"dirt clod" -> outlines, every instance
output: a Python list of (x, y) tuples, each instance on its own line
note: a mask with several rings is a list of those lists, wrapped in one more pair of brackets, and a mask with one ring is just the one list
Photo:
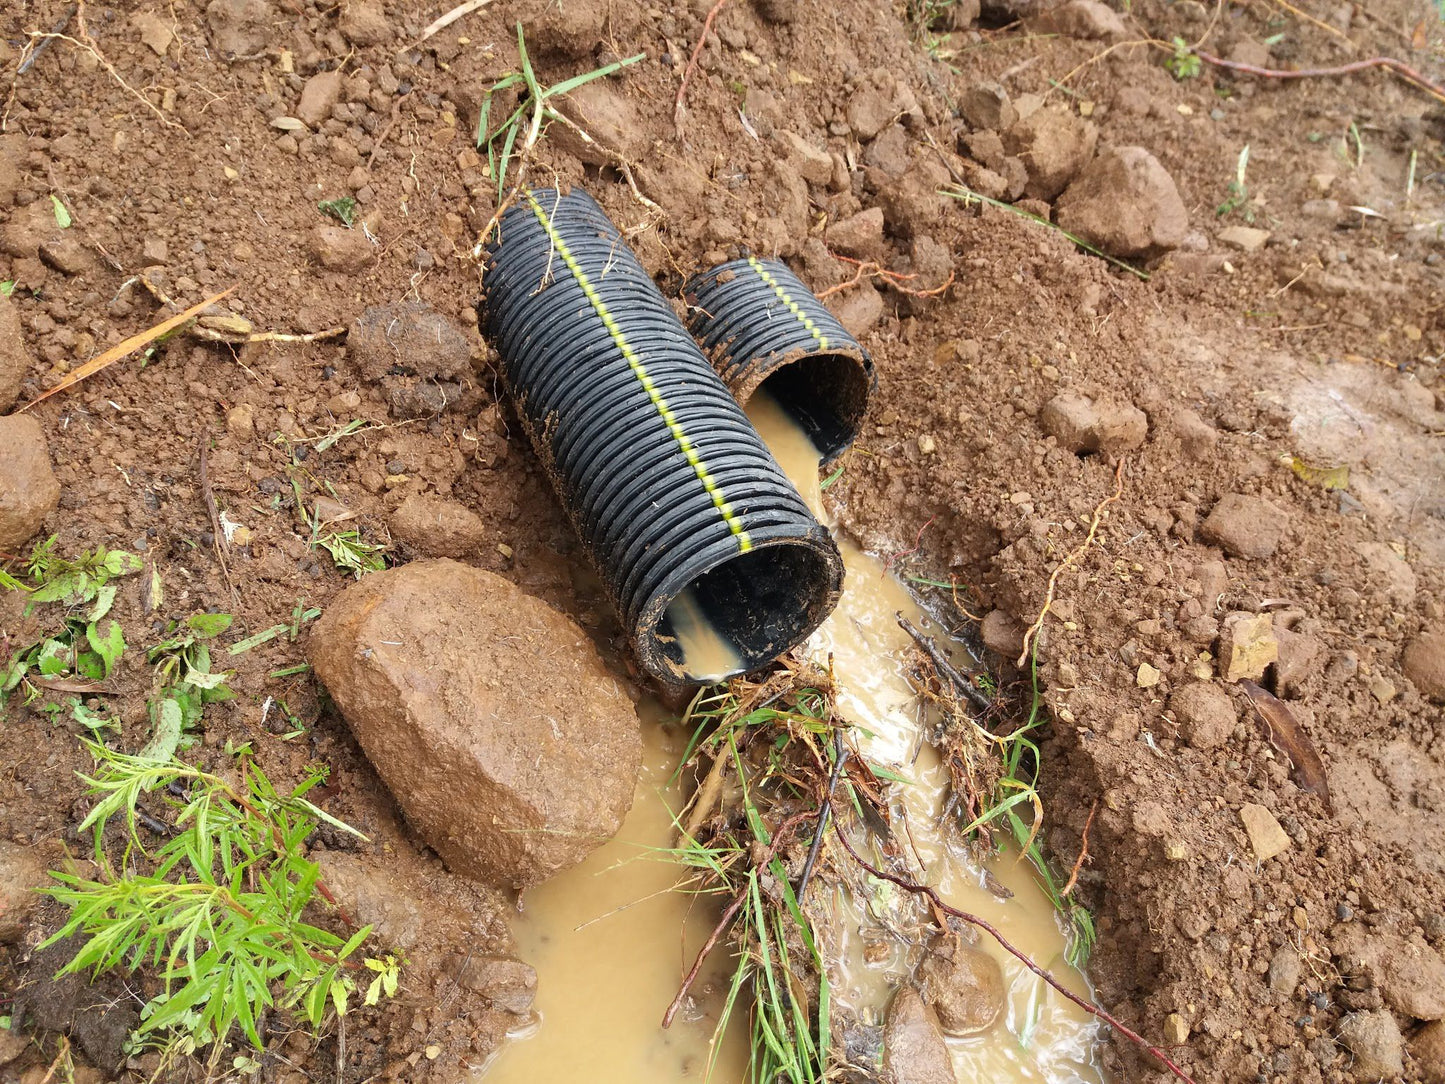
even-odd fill
[(1232, 493), (1220, 498), (1200, 527), (1200, 534), (1207, 541), (1220, 546), (1231, 556), (1256, 559), (1268, 558), (1274, 554), (1284, 534), (1286, 517), (1278, 507), (1267, 499), (1250, 495)]
[(1405, 675), (1422, 695), (1437, 701), (1445, 701), (1445, 628), (1432, 628), (1421, 632), (1407, 644), (1403, 653), (1401, 667)]
[(973, 129), (996, 133), (1009, 129), (1017, 122), (1018, 116), (1006, 90), (997, 83), (983, 83), (971, 87), (963, 93), (958, 104), (960, 113)]
[(1170, 698), (1169, 705), (1175, 714), (1181, 737), (1192, 747), (1205, 751), (1220, 747), (1229, 740), (1238, 721), (1238, 713), (1233, 702), (1225, 692), (1211, 682), (1192, 682), (1177, 689)]
[(1394, 1017), (1386, 1009), (1350, 1013), (1341, 1020), (1337, 1034), (1338, 1041), (1355, 1055), (1352, 1070), (1355, 1079), (1359, 1081), (1394, 1080), (1403, 1074), (1403, 1038)]
[(1409, 1040), (1408, 1049), (1424, 1084), (1445, 1084), (1445, 1022), (1433, 1021), (1420, 1028)]
[(237, 57), (253, 56), (265, 49), (270, 38), (275, 11), (266, 0), (213, 0), (206, 8), (206, 19), (213, 47), (224, 56)]
[(364, 380), (376, 382), (390, 373), (414, 375), (429, 379), (454, 380), (469, 373), (470, 348), (466, 336), (454, 322), (425, 305), (412, 301), (366, 308), (348, 329), (347, 356)]
[(392, 27), (383, 6), (378, 0), (349, 0), (343, 7), (337, 26), (340, 32), (352, 44), (359, 47), (366, 47), (387, 44), (393, 37)]
[(0, 416), (0, 550), (16, 551), (37, 532), (58, 503), (60, 488), (52, 469), (44, 430), (36, 419), (28, 415)]
[(317, 263), (326, 270), (348, 274), (354, 274), (364, 269), (374, 256), (373, 247), (361, 230), (337, 226), (322, 226), (314, 228), (309, 236), (310, 252)]
[[(1029, 179), (1024, 192), (1031, 198), (1051, 200), (1060, 195), (1089, 163), (1093, 157), (1097, 141), (1097, 131), (1094, 125), (1063, 109), (1045, 106), (1003, 132), (1003, 143), (1008, 153), (1022, 159)], [(1120, 193), (1116, 191), (1110, 194), (1116, 202)]]
[(878, 324), (884, 313), (884, 303), (881, 294), (870, 285), (865, 285), (849, 291), (840, 302), (836, 302), (831, 309), (848, 332), (855, 338), (862, 338)]
[(947, 949), (930, 952), (920, 966), (919, 975), (927, 1002), (935, 1012), (945, 1033), (953, 1036), (975, 1034), (989, 1029), (1000, 1019), (1006, 1000), (1006, 987), (1000, 966), (994, 958), (979, 950), (960, 945), (950, 945)]
[(1221, 243), (1247, 253), (1253, 253), (1262, 248), (1271, 236), (1269, 231), (1252, 227), (1235, 225), (1225, 228), (1218, 233), (1217, 238)]
[(294, 115), (312, 128), (319, 127), (329, 116), (333, 107), (339, 102), (342, 86), (342, 76), (339, 70), (321, 72), (308, 79), (303, 88)]
[(631, 802), (642, 751), (635, 712), (581, 629), (502, 577), (447, 560), (436, 559), (370, 575), (338, 596), (312, 632), (307, 654), (369, 758), (412, 824), (453, 870), (498, 886), (528, 886), (580, 861), (615, 832)]
[(413, 493), (408, 496), (391, 516), (390, 527), (394, 536), (407, 544), (421, 556), (461, 558), (475, 555), (486, 542), (487, 532), (485, 524), (475, 513), (458, 502), (431, 495)]
[(1048, 11), (1030, 20), (1028, 24), (1031, 30), (1038, 33), (1056, 33), (1075, 38), (1113, 41), (1124, 37), (1128, 32), (1127, 27), (1120, 15), (1098, 0), (1071, 0), (1061, 6)]
[(1148, 432), (1148, 420), (1144, 412), (1129, 404), (1103, 400), (1097, 402), (1079, 393), (1070, 391), (1061, 393), (1046, 403), (1040, 414), (1040, 423), (1045, 431), (1057, 439), (1061, 447), (1077, 454), (1103, 453), (1113, 455), (1136, 449), (1143, 444)]
[(18, 312), (9, 298), (0, 293), (0, 412), (8, 410), (18, 398), (23, 383), (32, 370), (35, 361), (25, 340)]
[(1112, 255), (1123, 258), (1156, 256), (1182, 245), (1189, 228), (1188, 214), (1172, 177), (1149, 151), (1137, 146), (1107, 148), (1074, 180), (1055, 205), (1055, 222)]
[(861, 89), (850, 101), (847, 108), (847, 118), (849, 126), (857, 137), (864, 142), (871, 140), (891, 124), (898, 114), (889, 94), (875, 87), (870, 86)]
[(955, 1084), (955, 1078), (949, 1053), (938, 1018), (935, 1013), (911, 987), (899, 990), (892, 1003), (884, 1030), (884, 1065), (895, 1084)]
[(872, 258), (880, 253), (883, 243), (884, 212), (881, 208), (873, 207), (828, 226), (825, 232), (825, 239), (829, 247), (843, 255), (859, 259)]
[(8, 841), (0, 841), (0, 943), (12, 943), (20, 940), (29, 928), (31, 918), (40, 899), (34, 890), (47, 882), (44, 865), (40, 859), (30, 848)]

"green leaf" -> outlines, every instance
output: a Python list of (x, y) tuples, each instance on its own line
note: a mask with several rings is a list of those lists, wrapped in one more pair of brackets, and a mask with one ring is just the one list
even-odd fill
[(0, 588), (7, 590), (16, 590), (28, 593), (31, 589), (22, 582), (4, 570), (0, 568)]
[(76, 674), (91, 682), (99, 682), (104, 680), (106, 673), (106, 668), (103, 658), (97, 653), (93, 651), (84, 651), (77, 654), (75, 669)]
[(183, 714), (181, 705), (174, 698), (164, 698), (156, 705), (152, 737), (137, 755), (139, 759), (162, 763), (170, 761), (178, 748), (183, 728)]
[(287, 631), (289, 626), (283, 623), (258, 632), (228, 647), (228, 654), (233, 656), (245, 653)]
[(143, 561), (136, 555), (123, 550), (111, 550), (106, 552), (103, 561), (103, 566), (108, 573), (113, 576), (124, 576), (140, 571), (143, 566)]
[(200, 637), (210, 639), (229, 629), (234, 617), (229, 614), (219, 613), (217, 614), (198, 614), (187, 619), (185, 624)]
[(218, 689), (224, 685), (233, 672), (228, 671), (215, 673), (205, 672), (193, 669), (188, 672), (185, 683), (197, 689), (210, 691)]
[[(106, 631), (103, 635), (98, 632), (96, 624), (92, 623), (87, 626), (86, 631), (87, 639), (104, 664), (100, 680), (108, 678), (126, 648), (120, 624), (112, 619), (108, 624)], [(109, 588), (113, 594), (114, 588)]]
[(108, 613), (112, 606), (117, 593), (117, 588), (113, 585), (106, 585), (98, 588), (95, 597), (95, 604), (88, 618), (92, 624), (99, 621)]
[(112, 717), (108, 717), (102, 713), (86, 707), (78, 698), (72, 698), (72, 717), (83, 726), (92, 731), (99, 731), (113, 727), (118, 729), (118, 720)]
[(319, 202), (317, 206), (320, 212), (341, 222), (350, 229), (354, 225), (357, 201), (349, 195)]
[[(379, 974), (369, 983), (364, 999), (364, 1005), (368, 1007), (374, 1006), (378, 1004), (382, 987), (383, 978), (383, 974)], [(371, 960), (366, 962), (370, 964)]]
[(69, 672), (72, 650), (70, 646), (57, 639), (49, 639), (42, 644), (36, 659), (36, 665), (41, 675), (48, 677), (61, 675)]
[(13, 295), (16, 285), (16, 280), (10, 280), (0, 281), (0, 295), (8, 297)]
[(50, 198), (52, 202), (55, 221), (60, 229), (68, 229), (72, 224), (72, 218), (68, 210), (59, 198), (55, 195), (51, 193)]

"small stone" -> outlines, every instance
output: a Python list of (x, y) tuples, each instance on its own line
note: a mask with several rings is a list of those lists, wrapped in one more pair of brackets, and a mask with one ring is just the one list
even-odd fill
[(1251, 253), (1257, 251), (1263, 247), (1270, 237), (1270, 231), (1244, 226), (1231, 226), (1220, 231), (1217, 236), (1220, 242), (1244, 252)]
[(929, 434), (925, 433), (919, 435), (917, 439), (917, 445), (920, 455), (925, 456), (929, 456), (935, 453), (937, 448), (935, 438)]
[(521, 960), (511, 956), (493, 955), (476, 956), (468, 953), (455, 975), (458, 985), (479, 996), (492, 1008), (519, 1016), (529, 1012), (535, 1000), (537, 977), (535, 969)]
[(1001, 1017), (1005, 1006), (1007, 988), (1000, 965), (993, 957), (980, 950), (953, 944), (942, 951), (931, 951), (920, 965), (918, 973), (926, 1000), (935, 1012), (944, 1033), (955, 1036), (976, 1034), (991, 1029)]
[(311, 128), (317, 128), (327, 119), (340, 98), (342, 83), (342, 73), (338, 70), (320, 72), (308, 79), (303, 88), (294, 114)]
[(1262, 677), (1267, 667), (1276, 662), (1278, 657), (1278, 647), (1270, 615), (1238, 611), (1226, 615), (1221, 625), (1219, 658), (1218, 662), (1220, 677), (1230, 682), (1246, 679), (1257, 681)]
[(1292, 944), (1286, 942), (1274, 953), (1269, 966), (1269, 984), (1274, 993), (1281, 998), (1291, 997), (1300, 979), (1302, 963), (1299, 953)]
[(1368, 682), (1368, 688), (1371, 694), (1382, 706), (1389, 703), (1397, 694), (1397, 690), (1394, 684), (1381, 675), (1376, 675)]
[(163, 19), (151, 12), (141, 12), (132, 16), (131, 23), (136, 30), (142, 42), (158, 56), (164, 56), (174, 36), (170, 27)]
[(1136, 677), (1136, 684), (1141, 688), (1152, 688), (1158, 685), (1162, 676), (1162, 672), (1147, 662), (1139, 665)]
[(449, 560), (421, 560), (364, 577), (333, 600), (309, 636), (308, 659), (410, 824), (456, 873), (502, 887), (527, 887), (579, 862), (615, 833), (632, 802), (641, 760), (640, 728), (632, 703), (604, 664), (590, 638), (577, 625), (502, 577)]
[(356, 46), (363, 47), (383, 44), (391, 40), (393, 31), (382, 4), (377, 0), (349, 0), (344, 5), (337, 27), (347, 40)]
[(1045, 404), (1039, 415), (1039, 423), (1045, 432), (1055, 437), (1061, 447), (1076, 454), (1089, 454), (1097, 452), (1114, 455), (1141, 447), (1148, 433), (1148, 417), (1131, 404), (1104, 399), (1096, 401), (1076, 392), (1066, 390)]
[(419, 554), (429, 557), (470, 557), (479, 552), (486, 540), (487, 531), (482, 519), (469, 509), (457, 502), (435, 496), (413, 493), (392, 513), (389, 523), (393, 535), (410, 546)]
[(840, 221), (830, 224), (825, 231), (824, 237), (829, 247), (839, 254), (859, 259), (868, 259), (880, 254), (883, 244), (884, 211), (878, 207), (873, 207)]
[(1445, 1084), (1445, 1021), (1432, 1021), (1420, 1028), (1409, 1041), (1408, 1049), (1414, 1061), (1423, 1084)]
[(899, 112), (888, 95), (875, 88), (865, 87), (853, 95), (849, 102), (847, 110), (847, 121), (854, 134), (863, 142), (871, 140), (891, 124)]
[(1190, 1031), (1190, 1027), (1182, 1015), (1178, 1013), (1170, 1013), (1164, 1020), (1163, 1035), (1166, 1045), (1173, 1046), (1181, 1045), (1187, 1041)]
[(1121, 16), (1099, 0), (1071, 0), (1061, 6), (1045, 12), (1026, 23), (1030, 31), (1041, 34), (1055, 33), (1074, 38), (1111, 41), (1120, 39), (1127, 34), (1127, 28)]
[(44, 432), (38, 420), (28, 415), (0, 416), (0, 550), (15, 553), (37, 533), (58, 502), (61, 489), (53, 473)]
[(775, 139), (787, 150), (789, 163), (804, 180), (813, 185), (826, 185), (832, 177), (833, 164), (831, 156), (823, 149), (818, 148), (798, 134), (784, 129), (780, 129), (775, 132)]
[(1218, 545), (1232, 556), (1256, 559), (1268, 558), (1274, 554), (1283, 536), (1287, 521), (1284, 513), (1271, 502), (1261, 497), (1232, 493), (1220, 498), (1200, 527), (1200, 533), (1206, 541)]
[(1292, 846), (1292, 841), (1273, 814), (1262, 805), (1247, 803), (1240, 808), (1240, 816), (1250, 841), (1251, 847), (1258, 861), (1263, 862), (1284, 852)]
[(0, 412), (8, 410), (18, 398), (24, 381), (33, 369), (35, 360), (26, 342), (19, 313), (10, 297), (0, 293)]
[(424, 1049), (424, 1055), (429, 1060), (435, 1060), (440, 1054), (442, 1049), (440, 1045), (436, 1044), (428, 1044)]
[(1430, 627), (1423, 630), (1406, 645), (1402, 657), (1401, 668), (1404, 676), (1410, 680), (1421, 696), (1440, 702), (1445, 702), (1445, 627)]
[(51, 267), (67, 275), (80, 275), (97, 267), (96, 258), (89, 248), (77, 237), (67, 232), (42, 244), (39, 251), (41, 260)]
[(374, 258), (374, 249), (362, 231), (341, 226), (323, 226), (314, 228), (309, 237), (311, 253), (316, 262), (327, 270), (349, 274), (356, 274), (365, 268)]
[(973, 86), (964, 92), (958, 106), (960, 114), (973, 129), (1000, 132), (1012, 127), (1018, 120), (1017, 112), (1011, 103), (1008, 93), (1001, 85), (994, 83), (986, 83)]
[(1353, 547), (1360, 557), (1370, 581), (1381, 588), (1393, 604), (1406, 609), (1414, 603), (1417, 591), (1417, 578), (1410, 564), (1386, 542), (1362, 542)]
[(1206, 751), (1220, 747), (1230, 740), (1238, 720), (1238, 714), (1233, 702), (1225, 692), (1210, 682), (1193, 682), (1176, 690), (1170, 697), (1169, 706), (1174, 713), (1179, 726), (1180, 735), (1191, 747)]
[(1180, 246), (1189, 232), (1188, 214), (1172, 177), (1151, 153), (1138, 146), (1108, 148), (1083, 170), (1056, 201), (1053, 218), (1063, 228), (1078, 235), (1115, 257), (1155, 257)]
[(881, 293), (866, 283), (848, 292), (833, 311), (846, 330), (856, 339), (860, 339), (876, 326), (884, 314), (884, 304)]
[(148, 236), (143, 240), (142, 249), (142, 258), (146, 266), (164, 265), (168, 258), (168, 244), (163, 238)]
[(1355, 1078), (1360, 1081), (1392, 1080), (1403, 1076), (1403, 1038), (1392, 1014), (1385, 1009), (1350, 1013), (1341, 1020), (1337, 1032), (1337, 1040), (1354, 1054), (1353, 1071)]
[[(1093, 124), (1061, 108), (1045, 107), (1004, 131), (1002, 138), (1007, 153), (1022, 160), (1029, 176), (1024, 193), (1034, 199), (1052, 200), (1065, 190), (1081, 173), (1093, 158), (1097, 141), (1097, 131)], [(1117, 200), (1120, 195), (1117, 191), (1111, 194)]]
[(1009, 662), (1016, 660), (1023, 653), (1025, 629), (1013, 616), (1005, 611), (996, 609), (985, 615), (980, 627), (980, 635), (986, 647)]
[(239, 440), (248, 441), (254, 436), (254, 410), (251, 405), (243, 403), (230, 409), (226, 416), (226, 427), (228, 432)]
[(915, 990), (905, 987), (896, 994), (890, 1008), (883, 1035), (883, 1055), (884, 1067), (894, 1084), (956, 1084), (951, 1057), (937, 1017), (933, 1009), (926, 1005)]

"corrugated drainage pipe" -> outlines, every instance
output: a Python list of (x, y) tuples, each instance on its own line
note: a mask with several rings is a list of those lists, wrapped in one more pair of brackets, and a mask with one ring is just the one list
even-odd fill
[(853, 442), (866, 411), (868, 399), (877, 382), (871, 357), (797, 276), (781, 261), (750, 256), (721, 264), (689, 279), (682, 290), (690, 309), (689, 327), (739, 402), (744, 404), (762, 386), (808, 431), (826, 466)]
[[(585, 192), (528, 191), (504, 214), (488, 250), (478, 322), (500, 354), (502, 375), (530, 439), (622, 618), (642, 666), (665, 681), (697, 684), (759, 668), (808, 636), (836, 605), (844, 576), (841, 557), (828, 531), (818, 523), (738, 405), (601, 208)], [(698, 617), (722, 650), (709, 660), (684, 646), (695, 643)]]

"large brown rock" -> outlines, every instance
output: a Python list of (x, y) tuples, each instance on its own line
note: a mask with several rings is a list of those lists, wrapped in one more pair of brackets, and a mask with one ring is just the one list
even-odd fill
[(1104, 150), (1071, 184), (1055, 204), (1055, 223), (1112, 255), (1119, 257), (1153, 257), (1178, 247), (1188, 232), (1188, 215), (1171, 176), (1150, 152), (1139, 147), (1120, 147)]
[(1068, 187), (1093, 158), (1097, 142), (1097, 131), (1092, 123), (1060, 108), (1046, 107), (1037, 110), (1002, 133), (1006, 152), (1021, 159), (1029, 175), (1024, 194), (1033, 199), (1052, 200)]
[(931, 951), (920, 966), (919, 973), (928, 1003), (934, 1010), (945, 1033), (952, 1035), (969, 1035), (989, 1030), (999, 1020), (1005, 1008), (1007, 989), (1001, 967), (995, 959), (978, 949), (955, 944), (947, 951)]
[(1445, 1022), (1435, 1021), (1425, 1025), (1409, 1040), (1408, 1049), (1424, 1084), (1445, 1084)]
[(1402, 658), (1402, 671), (1411, 681), (1422, 696), (1439, 701), (1445, 701), (1445, 627), (1424, 630), (1406, 645)]
[(313, 629), (307, 656), (378, 773), (413, 826), (453, 870), (497, 886), (527, 887), (579, 862), (616, 832), (631, 803), (640, 765), (641, 743), (636, 713), (581, 628), (501, 577), (448, 560), (418, 562), (368, 576), (341, 594)]
[(1200, 527), (1200, 534), (1206, 541), (1219, 546), (1229, 555), (1260, 560), (1272, 556), (1282, 540), (1287, 522), (1284, 512), (1267, 499), (1251, 495), (1231, 493), (1220, 498)]
[(25, 341), (18, 312), (10, 298), (0, 293), (0, 412), (9, 409), (17, 399), (24, 380), (31, 370), (35, 361)]
[(45, 436), (39, 422), (27, 415), (0, 417), (0, 550), (14, 552), (37, 533), (59, 500), (60, 488), (52, 470)]
[(897, 993), (890, 1008), (884, 1031), (884, 1067), (894, 1084), (956, 1084), (951, 1059), (937, 1016), (914, 989), (904, 988)]

